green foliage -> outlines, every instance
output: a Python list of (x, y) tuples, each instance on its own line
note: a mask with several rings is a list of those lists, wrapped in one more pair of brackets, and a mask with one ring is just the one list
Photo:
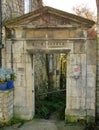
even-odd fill
[(15, 124), (19, 124), (19, 126), (17, 127), (19, 127), (25, 123), (25, 120), (19, 117), (13, 116), (15, 117), (12, 117), (9, 121), (5, 122), (0, 122), (0, 128), (2, 128), (6, 126), (11, 126)]
[(22, 119), (22, 118), (15, 116), (11, 118), (6, 124), (10, 125), (20, 123), (20, 124), (24, 124), (25, 120)]
[(15, 77), (15, 74), (11, 68), (3, 67), (1, 68), (0, 69), (0, 83), (3, 83), (9, 80), (13, 79), (14, 81)]
[(11, 80), (15, 80), (16, 78), (15, 73), (11, 73), (13, 74), (10, 74), (10, 78)]
[(98, 124), (94, 123), (90, 123), (86, 124), (86, 127), (82, 130), (99, 130), (99, 128)]
[(43, 100), (37, 102), (36, 100), (37, 104), (36, 102), (36, 113), (35, 117), (38, 118), (47, 118), (49, 114), (49, 108), (48, 110), (46, 103), (47, 105), (47, 102)]
[[(65, 118), (66, 123), (71, 124), (69, 123), (74, 124), (78, 123), (78, 118), (76, 116), (72, 116), (70, 113), (66, 113)], [(80, 122), (80, 121), (79, 120), (79, 122)]]
[(43, 98), (38, 96), (37, 94), (36, 99), (36, 108), (35, 106), (36, 110), (36, 114), (35, 117), (39, 118), (43, 118), (47, 119), (49, 118), (51, 114), (55, 112), (57, 115), (58, 113), (58, 117), (61, 119), (64, 119), (64, 115), (65, 111), (64, 112), (65, 108), (65, 103), (66, 105), (65, 100), (66, 93), (64, 92), (60, 92), (56, 90), (54, 93), (48, 94), (44, 97)]

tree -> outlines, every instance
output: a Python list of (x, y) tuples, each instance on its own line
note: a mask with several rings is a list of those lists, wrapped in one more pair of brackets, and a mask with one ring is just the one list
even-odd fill
[(96, 0), (97, 13), (97, 34), (99, 31), (99, 0)]
[(99, 0), (96, 0), (97, 12), (98, 14), (99, 12)]
[(74, 13), (79, 16), (92, 20), (96, 21), (96, 14), (95, 16), (94, 12), (91, 11), (87, 6), (83, 4), (84, 5), (74, 6), (73, 9)]
[[(87, 6), (83, 4), (84, 5), (81, 5), (73, 7), (73, 10), (76, 15), (83, 17), (90, 20), (97, 21), (97, 17), (94, 13), (94, 12), (91, 11)], [(92, 37), (96, 36), (96, 25), (92, 26), (89, 30), (88, 28), (87, 35), (88, 37)]]
[(1, 52), (2, 46), (2, 13), (1, 4), (1, 0), (0, 1), (0, 68), (2, 64), (2, 50)]

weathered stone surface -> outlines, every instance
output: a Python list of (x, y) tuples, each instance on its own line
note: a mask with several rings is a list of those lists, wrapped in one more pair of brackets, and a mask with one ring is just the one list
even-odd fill
[(66, 113), (74, 116), (82, 117), (82, 118), (86, 116), (86, 111), (83, 109), (74, 109), (68, 110), (67, 108)]
[(3, 91), (1, 89), (0, 94), (0, 121), (8, 121), (13, 115), (13, 103), (14, 105), (13, 100), (14, 100), (13, 95), (13, 89), (9, 90)]
[(94, 85), (95, 86), (96, 85), (96, 81), (95, 77), (88, 77), (87, 80), (87, 87), (94, 88), (95, 89)]
[(77, 81), (77, 89), (86, 89), (86, 77), (80, 77)]
[(22, 60), (22, 54), (18, 53), (14, 53), (13, 58), (13, 62), (16, 63), (20, 63)]
[[(18, 106), (26, 106), (26, 98), (25, 95), (26, 97), (25, 92), (25, 88), (21, 87), (18, 87), (18, 90), (15, 86), (15, 96), (14, 103)], [(21, 99), (20, 96), (19, 95), (21, 95)]]
[(94, 65), (87, 65), (87, 76), (88, 78), (91, 77), (95, 78), (96, 76), (96, 66)]
[(83, 42), (74, 42), (74, 53), (79, 54), (77, 53), (81, 54), (84, 54), (85, 52), (85, 43)]
[(86, 65), (87, 63), (86, 58), (86, 54), (81, 54), (81, 73), (82, 77), (85, 77), (86, 79), (86, 73), (87, 69)]
[(23, 53), (24, 51), (24, 45), (23, 41), (13, 41), (14, 43), (13, 44), (13, 48), (12, 49), (13, 53)]
[(23, 32), (22, 34), (23, 30), (22, 28), (18, 28), (20, 29), (15, 29), (15, 37), (18, 38), (22, 38), (23, 36)]
[(70, 53), (73, 53), (74, 49), (73, 51), (73, 42), (67, 42), (66, 41), (65, 46), (67, 50), (70, 49)]
[(29, 110), (29, 108), (25, 106), (18, 106), (14, 105), (14, 114), (19, 117), (24, 119), (29, 120), (33, 118), (33, 111)]
[(87, 65), (96, 65), (96, 48), (97, 42), (94, 40), (87, 40), (86, 44), (86, 48), (87, 60)]
[(11, 47), (12, 41), (11, 40), (7, 40), (6, 43), (6, 53), (11, 53)]

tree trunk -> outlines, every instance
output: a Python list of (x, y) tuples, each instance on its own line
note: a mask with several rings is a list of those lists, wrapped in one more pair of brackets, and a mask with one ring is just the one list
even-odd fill
[(49, 54), (46, 54), (46, 69), (48, 82), (48, 91), (51, 91), (53, 87), (53, 73), (49, 71), (50, 66), (49, 68), (50, 64), (49, 63)]
[(96, 0), (97, 12), (97, 35), (99, 35), (99, 0)]
[(98, 104), (99, 100), (99, 0), (96, 0), (97, 12), (97, 62), (96, 75), (97, 75), (96, 78), (96, 120), (98, 120), (99, 118), (99, 102)]
[(0, 1), (0, 68), (2, 65), (2, 11), (1, 0)]

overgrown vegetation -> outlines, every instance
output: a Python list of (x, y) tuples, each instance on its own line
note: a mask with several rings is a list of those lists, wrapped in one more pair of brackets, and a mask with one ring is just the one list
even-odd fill
[(0, 122), (0, 128), (2, 128), (2, 129), (7, 126), (11, 126), (15, 124), (19, 124), (18, 127), (18, 128), (22, 126), (26, 121), (23, 119), (19, 117), (13, 116), (15, 117), (12, 117), (9, 121), (5, 122)]
[(99, 130), (99, 124), (95, 123), (89, 123), (87, 125), (86, 123), (86, 127), (82, 130)]
[(42, 118), (49, 119), (51, 115), (51, 114), (55, 113), (59, 119), (64, 119), (65, 107), (65, 99), (66, 93), (62, 91), (57, 91), (56, 89), (51, 93), (46, 93), (46, 95), (41, 95), (43, 96), (36, 95), (36, 104), (35, 109), (36, 107), (36, 113), (35, 117), (38, 118)]
[[(48, 54), (43, 57), (43, 60), (41, 60), (41, 64), (38, 64), (36, 65), (35, 73), (39, 74), (35, 77), (35, 84), (36, 98), (36, 102), (35, 106), (36, 110), (36, 114), (35, 117), (38, 118), (44, 118), (48, 119), (53, 115), (60, 119), (64, 119), (65, 117), (64, 113), (65, 114), (66, 96), (66, 91), (65, 93), (66, 85), (66, 54)], [(41, 70), (42, 71), (38, 71), (37, 71), (39, 67)], [(38, 55), (39, 59), (41, 59), (40, 56), (41, 55)], [(38, 73), (39, 72), (40, 72), (40, 74)], [(37, 61), (37, 58), (36, 59)], [(37, 66), (38, 65), (38, 68)]]

